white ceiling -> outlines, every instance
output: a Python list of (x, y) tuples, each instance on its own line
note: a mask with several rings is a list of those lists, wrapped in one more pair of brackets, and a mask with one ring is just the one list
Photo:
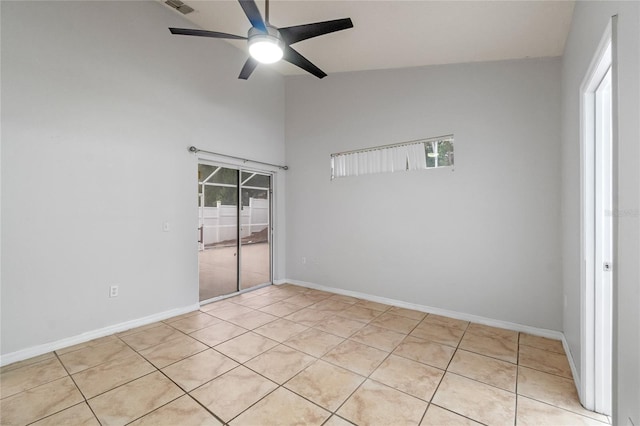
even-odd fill
[[(328, 74), (337, 72), (410, 67), (428, 65), (540, 57), (561, 56), (571, 21), (574, 1), (406, 1), (392, 0), (380, 1), (350, 0), (271, 0), (270, 5), (270, 22), (278, 28), (347, 17), (352, 19), (354, 28), (303, 41), (293, 45), (296, 50)], [(185, 17), (199, 28), (241, 35), (246, 35), (250, 25), (237, 0), (182, 0), (196, 10)], [(301, 69), (282, 61), (271, 66), (284, 75), (305, 74)], [(211, 43), (229, 42), (246, 51), (246, 42), (206, 39)], [(264, 18), (264, 0), (256, 0)]]

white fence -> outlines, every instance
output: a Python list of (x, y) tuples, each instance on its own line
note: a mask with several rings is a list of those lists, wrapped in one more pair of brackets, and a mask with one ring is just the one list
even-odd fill
[[(237, 239), (237, 206), (233, 205), (222, 205), (219, 201), (216, 207), (200, 207), (199, 227), (203, 227), (202, 237), (204, 246)], [(269, 219), (269, 199), (264, 199), (250, 198), (248, 207), (244, 205), (240, 213), (241, 238), (247, 237), (254, 233), (262, 231), (268, 227)]]

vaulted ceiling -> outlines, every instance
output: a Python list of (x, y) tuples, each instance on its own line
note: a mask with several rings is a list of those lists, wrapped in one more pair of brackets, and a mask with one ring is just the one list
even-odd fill
[[(409, 67), (429, 65), (539, 57), (550, 57), (562, 55), (572, 16), (574, 1), (412, 1), (384, 0), (379, 1), (271, 0), (270, 5), (270, 21), (276, 28), (348, 17), (352, 19), (354, 28), (303, 41), (294, 45), (296, 50), (328, 74), (337, 72)], [(184, 0), (194, 11), (184, 17), (194, 23), (194, 27), (246, 36), (250, 25), (237, 0)], [(271, 66), (284, 75), (303, 74), (301, 69), (282, 61)], [(206, 49), (206, 43), (230, 43), (247, 52), (246, 42), (209, 39), (198, 42)], [(264, 17), (264, 0), (255, 0)]]

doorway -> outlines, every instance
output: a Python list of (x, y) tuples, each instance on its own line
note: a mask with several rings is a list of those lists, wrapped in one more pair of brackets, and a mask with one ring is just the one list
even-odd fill
[(246, 290), (272, 282), (271, 265), (271, 216), (272, 174), (200, 162), (198, 166), (198, 208), (199, 220), (198, 235), (199, 285), (199, 301), (204, 302), (222, 296)]
[(611, 415), (612, 399), (612, 354), (613, 344), (612, 313), (613, 299), (612, 295), (614, 255), (613, 226), (613, 132), (614, 128), (613, 111), (613, 81), (611, 36), (608, 30), (582, 86), (582, 165), (583, 173), (582, 216), (584, 268), (582, 272), (582, 401), (586, 408), (607, 415)]

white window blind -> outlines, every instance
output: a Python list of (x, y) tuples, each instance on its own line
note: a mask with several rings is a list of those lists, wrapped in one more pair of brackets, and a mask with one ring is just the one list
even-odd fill
[[(331, 159), (331, 179), (336, 178), (369, 174), (428, 169), (429, 165), (427, 159), (427, 149), (431, 153), (440, 141), (448, 141), (452, 158), (452, 150), (453, 136), (442, 137), (402, 143), (332, 154)], [(450, 152), (442, 153), (448, 156)]]

